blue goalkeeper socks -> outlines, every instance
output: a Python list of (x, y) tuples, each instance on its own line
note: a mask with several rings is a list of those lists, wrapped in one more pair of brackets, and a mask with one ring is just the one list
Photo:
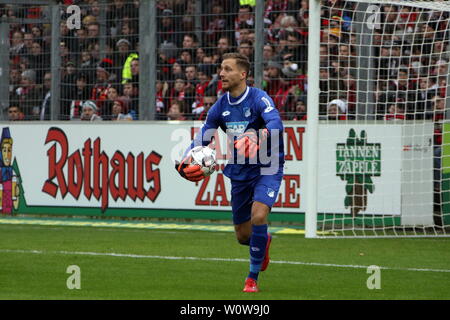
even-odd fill
[(259, 272), (261, 268), (262, 263), (264, 259), (265, 253), (268, 237), (268, 224), (262, 225), (252, 225), (252, 234), (250, 240), (250, 272), (248, 277), (257, 280)]

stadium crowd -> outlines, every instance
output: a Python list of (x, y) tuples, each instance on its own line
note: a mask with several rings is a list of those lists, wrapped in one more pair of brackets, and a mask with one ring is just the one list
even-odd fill
[[(450, 53), (448, 49), (448, 13), (419, 9), (407, 6), (382, 5), (380, 27), (374, 28), (371, 49), (374, 56), (371, 72), (372, 81), (368, 90), (373, 107), (362, 110), (358, 105), (358, 50), (362, 47), (353, 31), (356, 3), (351, 1), (331, 0), (322, 8), (320, 61), (320, 114), (323, 119), (356, 119), (359, 114), (370, 114), (377, 119), (401, 121), (405, 119), (427, 119), (442, 120), (444, 114)], [(253, 62), (255, 35), (254, 0), (202, 1), (200, 16), (195, 0), (159, 0), (157, 4), (157, 50), (158, 54), (156, 111), (158, 120), (204, 120), (207, 111), (223, 93), (219, 76), (221, 57), (226, 52), (237, 51), (247, 56)], [(63, 5), (77, 4), (81, 7), (82, 18), (81, 29), (70, 29), (67, 24), (68, 14), (62, 9), (60, 29), (61, 38), (60, 47), (62, 72), (59, 116), (61, 120), (137, 120), (139, 92), (145, 89), (139, 87), (139, 0), (118, 0), (103, 2), (96, 0), (64, 0)], [(285, 120), (305, 120), (307, 107), (307, 53), (309, 9), (307, 0), (266, 0), (264, 11), (265, 38), (263, 52), (264, 65), (263, 88), (269, 93)], [(10, 27), (9, 120), (45, 120), (50, 118), (51, 84), (50, 57), (51, 28), (49, 24), (16, 24)], [(43, 7), (18, 5), (1, 5), (1, 16), (20, 18), (42, 17)]]

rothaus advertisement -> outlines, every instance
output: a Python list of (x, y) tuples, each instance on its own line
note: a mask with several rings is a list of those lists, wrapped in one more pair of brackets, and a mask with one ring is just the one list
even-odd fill
[[(230, 181), (222, 172), (227, 163), (230, 145), (226, 134), (219, 131), (214, 134), (213, 145), (216, 152), (216, 171), (198, 183), (182, 180), (174, 167), (175, 161), (180, 159), (199, 130), (201, 123), (179, 123), (87, 124), (11, 124), (2, 126), (2, 182), (0, 186), (2, 198), (2, 212), (7, 215), (18, 211), (22, 208), (40, 208), (39, 212), (58, 209), (65, 214), (74, 214), (85, 208), (100, 208), (102, 215), (112, 209), (168, 209), (226, 211), (231, 210)], [(309, 185), (306, 179), (305, 147), (307, 131), (304, 125), (286, 122), (284, 127), (283, 136), (285, 159), (283, 180), (273, 211), (300, 214), (305, 212), (305, 188), (317, 187), (319, 192), (318, 206), (319, 212), (354, 215), (373, 214), (401, 215), (402, 191), (407, 185), (402, 174), (402, 168), (405, 164), (405, 139), (403, 126), (391, 125), (327, 125), (320, 128), (318, 152), (319, 158), (318, 186)], [(421, 159), (429, 157), (429, 166), (421, 169), (432, 173), (432, 150), (425, 149), (420, 151)]]

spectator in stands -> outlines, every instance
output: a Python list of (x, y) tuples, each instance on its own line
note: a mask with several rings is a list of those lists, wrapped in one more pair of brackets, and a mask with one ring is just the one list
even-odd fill
[(265, 88), (264, 88), (271, 98), (274, 99), (276, 98), (276, 94), (278, 91), (280, 87), (280, 83), (281, 71), (283, 67), (279, 62), (273, 61), (269, 61), (266, 68), (264, 72), (264, 80), (266, 84)]
[(210, 46), (215, 44), (219, 38), (226, 30), (226, 17), (224, 14), (224, 9), (223, 4), (219, 2), (215, 2), (212, 7), (212, 15), (206, 18), (207, 19), (205, 31), (205, 40)]
[(411, 89), (411, 83), (409, 81), (409, 74), (408, 69), (404, 68), (403, 68), (398, 71), (397, 79), (390, 81), (389, 86), (389, 90), (392, 91), (403, 91), (405, 92)]
[(175, 43), (179, 48), (182, 44), (181, 43), (179, 34), (177, 32), (176, 27), (173, 22), (173, 11), (170, 9), (163, 9), (161, 19), (158, 25), (157, 40), (158, 46), (164, 43)]
[(307, 111), (306, 96), (299, 96), (296, 103), (295, 112), (292, 116), (289, 116), (290, 121), (291, 120), (306, 121), (307, 119)]
[(41, 28), (37, 25), (33, 25), (31, 29), (31, 31), (34, 37), (34, 39), (42, 39), (43, 37), (43, 32)]
[(435, 66), (432, 72), (433, 75), (440, 77), (446, 77), (448, 74), (448, 66), (449, 62), (445, 60), (441, 59), (442, 60), (437, 61)]
[(287, 9), (288, 1), (284, 0), (269, 0), (265, 2), (265, 9), (264, 16), (272, 21), (276, 21), (278, 18), (282, 18), (284, 16)]
[(249, 61), (253, 61), (253, 44), (252, 42), (248, 40), (243, 40), (245, 41), (241, 41), (238, 47), (238, 52), (243, 55), (247, 56), (249, 59)]
[(219, 57), (220, 60), (222, 56), (222, 55), (232, 50), (231, 45), (231, 41), (226, 37), (220, 37), (217, 43), (217, 49), (216, 53)]
[(71, 99), (84, 101), (88, 99), (89, 99), (90, 95), (91, 92), (88, 83), (88, 79), (87, 77), (84, 73), (80, 72), (76, 75), (75, 89), (71, 98)]
[(19, 121), (24, 120), (24, 115), (19, 106), (14, 104), (12, 104), (8, 109), (8, 120), (11, 121)]
[(69, 116), (70, 119), (79, 119), (82, 112), (82, 106), (83, 102), (89, 99), (91, 95), (91, 91), (88, 85), (87, 80), (87, 76), (83, 73), (77, 73), (76, 78), (76, 84), (74, 89), (70, 98), (70, 102), (68, 103), (69, 107), (68, 111), (64, 110), (62, 115), (65, 117)]
[[(356, 60), (354, 57), (354, 53), (351, 48), (352, 47), (348, 44), (340, 44), (338, 48), (338, 60), (341, 66), (345, 68), (356, 68)], [(396, 54), (392, 54), (393, 56)]]
[[(131, 52), (127, 57), (123, 65), (123, 67), (121, 71), (121, 74), (116, 82), (124, 84), (124, 83), (129, 82), (138, 83), (139, 81), (138, 75), (139, 73), (139, 57), (138, 53), (134, 52)], [(137, 60), (137, 63), (132, 61)], [(132, 64), (134, 65), (132, 69)]]
[[(27, 56), (29, 60), (29, 67), (34, 70), (37, 71), (41, 70), (44, 68), (49, 68), (49, 62), (51, 62), (47, 59), (48, 55), (44, 55), (40, 41), (36, 41), (32, 42), (29, 54), (27, 54)], [(42, 78), (42, 74), (37, 74), (37, 83), (41, 83)]]
[(445, 119), (445, 111), (446, 99), (436, 95), (437, 96), (435, 96), (431, 98), (432, 108), (431, 113), (429, 110), (426, 114), (426, 119), (431, 119), (436, 122), (440, 122)]
[(131, 44), (127, 39), (123, 38), (120, 38), (116, 43), (116, 50), (113, 55), (114, 67), (116, 71), (117, 74), (120, 75), (119, 79), (119, 82), (123, 80), (121, 78), (122, 76), (122, 68), (123, 68), (125, 64), (127, 59), (131, 52)]
[(28, 69), (23, 72), (21, 76), (22, 80), (21, 85), (16, 91), (19, 100), (20, 106), (23, 111), (25, 115), (26, 119), (33, 120), (39, 119), (40, 108), (40, 104), (42, 96), (42, 92), (36, 84), (36, 73), (33, 69)]
[(242, 28), (243, 29), (248, 30), (254, 28), (254, 21), (252, 11), (253, 11), (251, 6), (247, 5), (244, 5), (239, 7), (239, 11), (234, 22), (235, 38), (238, 45), (239, 45), (241, 40), (243, 40), (241, 33)]
[(280, 16), (279, 30), (274, 30), (274, 36), (277, 40), (278, 39), (282, 37), (286, 34), (293, 33), (299, 36), (302, 35), (299, 33), (298, 22), (294, 16), (288, 15), (284, 15), (286, 16)]
[(79, 59), (78, 56), (80, 55), (81, 51), (86, 50), (89, 44), (87, 33), (87, 31), (82, 25), (80, 28), (75, 30), (75, 35), (73, 39), (75, 48), (77, 49), (74, 49), (75, 52), (74, 52), (77, 57), (77, 61)]
[(138, 43), (137, 28), (133, 22), (129, 20), (130, 21), (123, 22), (122, 25), (120, 34), (121, 38), (124, 38), (129, 41), (132, 47), (136, 47), (137, 43)]
[(198, 46), (198, 41), (196, 35), (193, 33), (188, 33), (184, 35), (182, 43), (182, 49), (188, 49), (195, 50)]
[(128, 112), (128, 102), (126, 98), (118, 98), (114, 100), (112, 108), (112, 116), (111, 120), (116, 121), (132, 121), (133, 119), (132, 115)]
[(217, 100), (217, 96), (211, 91), (208, 91), (204, 97), (203, 102), (201, 106), (198, 110), (198, 111), (202, 111), (197, 114), (196, 114), (194, 119), (200, 121), (204, 121), (210, 108), (212, 107)]
[[(180, 75), (184, 75), (185, 73), (183, 70), (182, 64), (180, 62), (176, 61), (172, 64), (171, 69), (171, 73), (169, 79), (173, 81), (174, 81), (175, 77), (179, 76)], [(195, 70), (195, 66), (194, 64), (194, 68)]]
[(379, 61), (380, 73), (380, 77), (384, 79), (390, 79), (395, 77), (396, 75), (396, 69), (397, 71), (400, 64), (399, 58), (391, 55), (391, 49), (392, 45), (390, 43), (384, 42), (382, 46), (381, 47), (381, 51)]
[[(169, 94), (169, 102), (171, 107), (173, 101), (176, 100), (181, 101), (185, 101), (186, 97), (185, 91), (186, 81), (185, 77), (182, 75), (176, 77), (174, 84)], [(180, 110), (184, 113), (190, 112), (187, 110)]]
[(203, 60), (203, 59), (206, 55), (206, 49), (201, 47), (197, 47), (196, 51), (195, 52), (195, 63), (204, 63)]
[(87, 36), (89, 45), (96, 44), (98, 43), (100, 34), (99, 29), (100, 31), (100, 27), (98, 22), (94, 22), (95, 20), (94, 21), (89, 23), (86, 28), (87, 30)]
[(67, 45), (65, 42), (60, 42), (60, 51), (61, 63), (62, 65), (66, 65), (66, 63), (73, 60), (72, 54)]
[(183, 65), (183, 66), (192, 64), (194, 61), (194, 57), (195, 51), (192, 49), (180, 49), (179, 54), (179, 60)]
[(183, 78), (185, 81), (184, 92), (185, 92), (187, 96), (192, 97), (195, 95), (195, 89), (199, 81), (197, 71), (197, 66), (195, 65), (187, 65), (185, 69), (185, 74), (184, 72), (185, 77), (180, 76), (176, 75), (174, 80)]
[(86, 76), (86, 79), (87, 83), (92, 84), (95, 82), (96, 72), (96, 66), (98, 62), (94, 59), (91, 53), (88, 49), (81, 51), (81, 61), (79, 70)]
[(139, 84), (139, 58), (135, 58), (133, 59), (132, 59), (130, 64), (131, 76), (131, 82), (136, 83), (134, 84)]
[(346, 114), (347, 112), (347, 102), (341, 99), (334, 99), (328, 103), (327, 110), (327, 115), (326, 119), (329, 120), (346, 120), (347, 118)]
[(173, 100), (171, 103), (167, 116), (168, 120), (181, 120), (179, 121), (187, 120), (187, 118), (182, 114), (184, 113), (183, 110), (185, 109), (183, 101), (177, 100)]
[(73, 53), (77, 51), (77, 42), (75, 38), (74, 37), (72, 30), (70, 30), (65, 19), (60, 20), (60, 29), (59, 27), (60, 35), (60, 41), (65, 43), (67, 46), (69, 51)]
[(64, 100), (70, 100), (71, 96), (72, 96), (75, 89), (77, 73), (77, 70), (76, 65), (74, 61), (69, 61), (65, 64), (65, 68), (62, 80), (61, 87), (61, 98)]
[(203, 107), (203, 100), (206, 92), (210, 86), (210, 83), (212, 79), (212, 74), (214, 73), (215, 65), (209, 64), (210, 65), (204, 64), (200, 64), (198, 68), (198, 72), (197, 73), (199, 81), (196, 86), (195, 91), (195, 101), (192, 106), (192, 112), (195, 114), (199, 114), (203, 110), (202, 105)]
[(139, 100), (139, 89), (137, 85), (136, 85), (132, 82), (127, 82), (123, 84), (123, 88), (122, 91), (124, 97), (129, 101), (128, 108), (129, 113), (132, 115), (134, 120), (138, 120)]
[(339, 90), (338, 95), (341, 97), (345, 98), (345, 99), (348, 103), (348, 109), (347, 113), (350, 115), (351, 114), (355, 114), (356, 110), (357, 90), (357, 83), (354, 77), (348, 72), (346, 75), (342, 76), (340, 81), (339, 82)]
[(18, 97), (16, 95), (16, 90), (20, 87), (22, 78), (21, 77), (21, 73), (20, 69), (16, 66), (12, 66), (10, 67), (9, 80), (9, 94), (10, 100), (13, 100)]
[(95, 102), (91, 100), (86, 100), (82, 105), (82, 113), (80, 119), (80, 120), (85, 121), (102, 121), (103, 119), (97, 114), (98, 110), (97, 106)]
[[(100, 17), (101, 10), (102, 10), (97, 0), (94, 0), (90, 2), (90, 5), (89, 5), (87, 14), (92, 16), (96, 18), (97, 21), (99, 21)], [(120, 2), (119, 0), (118, 2)]]
[(436, 83), (436, 78), (432, 77), (424, 76), (419, 78), (419, 82), (418, 89), (414, 98), (416, 102), (416, 111), (421, 112), (432, 111), (432, 98), (437, 95), (438, 86)]
[(185, 31), (192, 32), (194, 31), (195, 27), (195, 17), (192, 15), (183, 15), (181, 23), (181, 27), (180, 29)]
[(114, 75), (112, 73), (112, 68), (113, 64), (110, 59), (105, 58), (97, 65), (96, 72), (96, 82), (92, 90), (90, 99), (95, 102), (99, 113), (104, 114), (102, 108), (104, 103), (107, 99), (107, 92), (112, 83), (114, 79)]
[(264, 45), (263, 50), (263, 61), (268, 61), (266, 62), (273, 60), (275, 55), (275, 51), (272, 45), (268, 43)]
[(121, 0), (115, 0), (110, 4), (108, 9), (110, 9), (106, 11), (106, 24), (109, 34), (117, 34), (120, 29), (122, 22), (126, 20), (134, 17), (135, 19), (138, 15), (138, 9), (132, 3)]
[(447, 41), (441, 40), (443, 41), (435, 41), (433, 44), (432, 59), (436, 61), (443, 60), (449, 61), (450, 59), (450, 54), (448, 50), (448, 41)]
[(118, 87), (114, 84), (111, 84), (107, 89), (106, 94), (106, 98), (102, 103), (102, 118), (105, 120), (110, 120), (112, 116), (113, 106), (115, 100), (119, 98), (119, 91)]
[[(404, 105), (409, 119), (418, 119), (425, 116), (431, 119), (436, 104), (432, 99), (437, 96), (443, 98), (447, 96), (448, 65), (450, 60), (447, 33), (447, 13), (410, 7), (383, 4), (381, 17), (382, 29), (373, 29), (373, 39), (371, 46), (375, 55), (374, 64), (376, 110), (378, 119), (384, 119), (391, 105)], [(252, 6), (240, 6), (238, 1), (202, 1), (202, 37), (197, 42), (194, 21), (196, 11), (195, 2), (190, 0), (169, 1), (158, 1), (157, 16), (161, 19), (157, 31), (159, 55), (157, 63), (160, 82), (157, 99), (160, 112), (166, 112), (171, 91), (175, 85), (164, 82), (173, 74), (173, 78), (179, 78), (184, 68), (186, 77), (183, 91), (186, 109), (182, 112), (190, 112), (196, 86), (216, 97), (221, 95), (220, 80), (215, 72), (208, 80), (211, 85), (204, 88), (192, 74), (197, 74), (196, 66), (200, 64), (220, 63), (222, 54), (235, 48), (252, 59), (255, 20)], [(67, 14), (62, 15), (60, 23), (62, 64), (67, 70), (63, 73), (61, 99), (62, 113), (68, 115), (68, 105), (75, 101), (79, 105), (93, 96), (85, 94), (94, 85), (98, 85), (97, 64), (106, 64), (100, 59), (106, 56), (114, 62), (113, 67), (103, 66), (109, 75), (105, 82), (109, 87), (112, 82), (133, 82), (131, 89), (134, 93), (129, 110), (137, 110), (138, 73), (131, 72), (138, 69), (137, 60), (139, 1), (115, 0), (105, 8), (97, 0), (83, 1), (83, 26), (78, 30), (68, 30), (66, 23)], [(263, 61), (272, 66), (264, 69), (264, 87), (274, 99), (278, 98), (283, 111), (294, 112), (298, 104), (292, 98), (298, 98), (297, 90), (303, 95), (306, 88), (306, 44), (309, 13), (308, 0), (271, 0), (265, 2), (266, 44), (263, 51)], [(320, 99), (321, 113), (325, 114), (329, 100), (339, 99), (347, 102), (347, 117), (353, 117), (356, 102), (354, 53), (360, 44), (355, 32), (350, 33), (351, 17), (354, 2), (334, 0), (322, 7), (320, 86), (321, 90)], [(11, 33), (10, 100), (14, 105), (23, 100), (27, 91), (21, 83), (21, 73), (32, 70), (34, 74), (34, 90), (45, 89), (44, 76), (49, 69), (50, 29), (45, 24), (23, 25), (13, 22), (10, 26)], [(24, 111), (28, 118), (32, 118), (28, 108), (40, 108), (46, 93), (39, 92), (32, 107), (28, 98)], [(100, 25), (106, 24), (106, 47), (100, 52)], [(76, 83), (66, 78), (72, 62), (77, 71)], [(98, 110), (102, 110), (102, 99), (96, 99)], [(10, 16), (21, 17), (21, 13), (10, 11)], [(102, 21), (101, 10), (105, 10), (107, 21)], [(297, 72), (288, 69), (295, 64), (299, 67)], [(117, 49), (117, 55), (112, 56), (112, 46)], [(102, 96), (106, 101), (111, 99), (105, 92)], [(74, 88), (68, 97), (65, 93), (70, 88)], [(185, 52), (177, 51), (182, 46)]]
[(26, 54), (31, 54), (32, 49), (32, 45), (34, 41), (34, 37), (32, 33), (30, 32), (26, 32), (23, 34), (24, 40), (24, 46)]
[(405, 104), (403, 103), (393, 103), (388, 106), (388, 112), (385, 116), (384, 119), (387, 120), (405, 120)]
[(22, 55), (26, 53), (26, 50), (24, 42), (24, 38), (23, 34), (20, 30), (16, 30), (18, 31), (13, 32), (10, 45), (10, 55), (13, 56), (18, 56)]

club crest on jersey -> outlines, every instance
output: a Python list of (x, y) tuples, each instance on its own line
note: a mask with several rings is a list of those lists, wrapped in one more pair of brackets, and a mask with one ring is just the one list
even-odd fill
[(240, 134), (244, 133), (246, 128), (249, 123), (248, 121), (241, 121), (237, 122), (226, 122), (227, 132), (231, 133), (232, 134)]
[(250, 117), (251, 115), (251, 109), (249, 107), (245, 107), (243, 110), (244, 112), (244, 116), (246, 117)]
[(231, 112), (229, 111), (224, 111), (222, 114), (223, 117), (230, 115)]
[(275, 191), (273, 189), (269, 188), (267, 190), (267, 195), (271, 198), (273, 198), (275, 195)]

